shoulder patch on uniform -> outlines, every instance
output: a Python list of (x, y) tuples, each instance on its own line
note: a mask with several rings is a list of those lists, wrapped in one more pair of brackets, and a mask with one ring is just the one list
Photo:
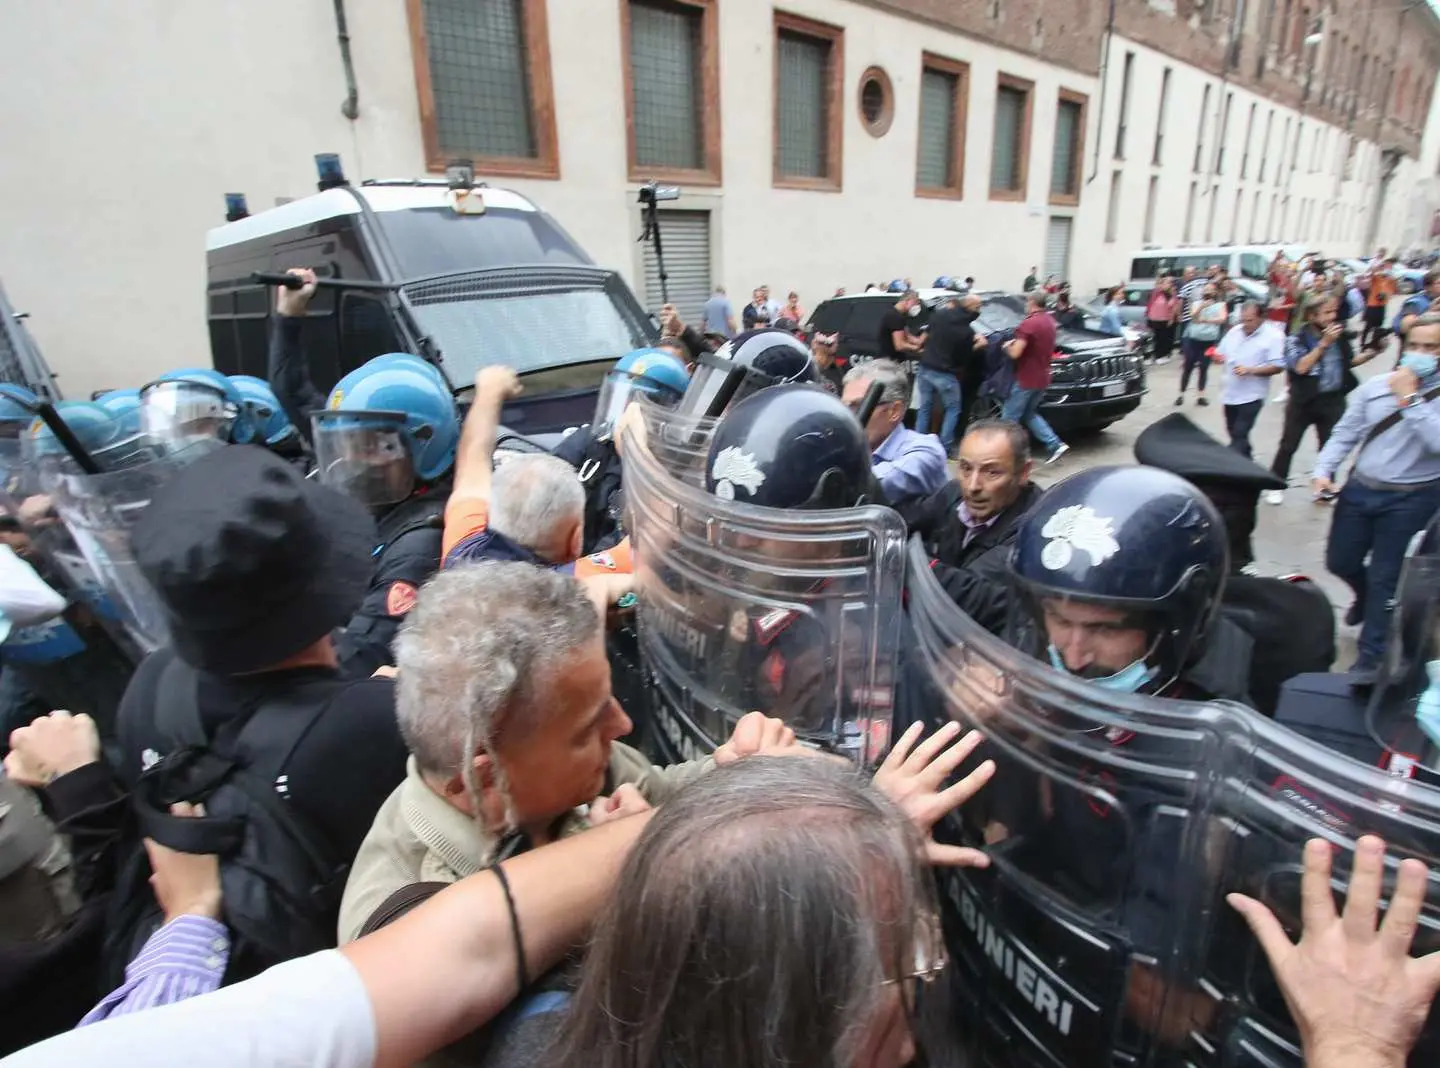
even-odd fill
[(418, 591), (416, 586), (406, 581), (395, 581), (389, 586), (386, 597), (386, 614), (390, 616), (402, 616), (408, 613), (414, 606), (418, 597)]
[(617, 565), (611, 553), (607, 551), (603, 551), (589, 555), (586, 559), (597, 566), (613, 571), (617, 569)]

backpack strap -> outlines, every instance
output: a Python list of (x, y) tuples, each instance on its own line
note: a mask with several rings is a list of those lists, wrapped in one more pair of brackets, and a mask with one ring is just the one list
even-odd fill
[[(1357, 456), (1380, 435), (1392, 428), (1400, 422), (1403, 416), (1403, 408), (1398, 408), (1368, 430), (1357, 452)], [(1440, 396), (1440, 386), (1436, 386), (1420, 395), (1419, 403), (1427, 403)]]

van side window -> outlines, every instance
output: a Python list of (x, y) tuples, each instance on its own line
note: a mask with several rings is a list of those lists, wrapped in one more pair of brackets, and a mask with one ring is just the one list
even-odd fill
[(1265, 260), (1261, 255), (1254, 253), (1246, 253), (1241, 255), (1240, 272), (1241, 276), (1248, 279), (1265, 280), (1267, 276), (1267, 270)]
[(381, 299), (365, 294), (350, 292), (341, 296), (339, 359), (341, 374), (348, 373), (375, 356), (403, 350), (403, 346), (396, 334), (387, 305)]

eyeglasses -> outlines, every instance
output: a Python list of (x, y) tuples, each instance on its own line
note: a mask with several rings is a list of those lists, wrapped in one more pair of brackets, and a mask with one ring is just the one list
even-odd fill
[(928, 984), (934, 982), (943, 971), (948, 963), (941, 922), (937, 914), (929, 912), (917, 919), (914, 937), (914, 954), (913, 969), (896, 977), (884, 980), (882, 985), (906, 983)]

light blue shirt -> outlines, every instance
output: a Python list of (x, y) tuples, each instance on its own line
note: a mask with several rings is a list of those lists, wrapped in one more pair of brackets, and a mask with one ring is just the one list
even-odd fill
[(716, 293), (708, 300), (703, 307), (706, 333), (719, 334), (728, 337), (732, 336), (728, 323), (734, 319), (733, 305), (727, 296)]
[[(1401, 411), (1401, 421), (1380, 434), (1358, 453), (1353, 471), (1369, 480), (1397, 484), (1418, 484), (1440, 479), (1440, 398), (1429, 401), (1418, 400), (1407, 408), (1399, 409), (1398, 400), (1389, 387), (1390, 374), (1381, 374), (1368, 379), (1351, 393), (1345, 411), (1318, 457), (1312, 477), (1332, 479), (1346, 459), (1364, 440), (1371, 428), (1397, 410)], [(1421, 381), (1419, 392), (1424, 392), (1440, 383), (1440, 375)]]
[(1099, 331), (1114, 336), (1123, 336), (1123, 325), (1117, 305), (1110, 303), (1105, 306), (1099, 318)]
[(1236, 325), (1220, 341), (1218, 350), (1224, 361), (1225, 372), (1222, 393), (1222, 404), (1237, 405), (1265, 400), (1268, 395), (1270, 376), (1236, 375), (1234, 369), (1240, 366), (1255, 369), (1271, 366), (1285, 367), (1285, 335), (1276, 324), (1263, 320), (1254, 334), (1247, 334), (1242, 326)]
[[(1325, 350), (1306, 376), (1319, 378), (1318, 391), (1322, 393), (1338, 392), (1343, 388), (1345, 363), (1343, 351), (1338, 340)], [(1297, 366), (1300, 360), (1307, 356), (1320, 341), (1320, 337), (1308, 327), (1303, 331), (1286, 339), (1286, 363), (1290, 373), (1299, 374)]]
[(900, 424), (872, 454), (873, 473), (891, 503), (896, 503), (917, 495), (929, 495), (939, 490), (949, 478), (946, 453), (938, 437), (913, 431)]

